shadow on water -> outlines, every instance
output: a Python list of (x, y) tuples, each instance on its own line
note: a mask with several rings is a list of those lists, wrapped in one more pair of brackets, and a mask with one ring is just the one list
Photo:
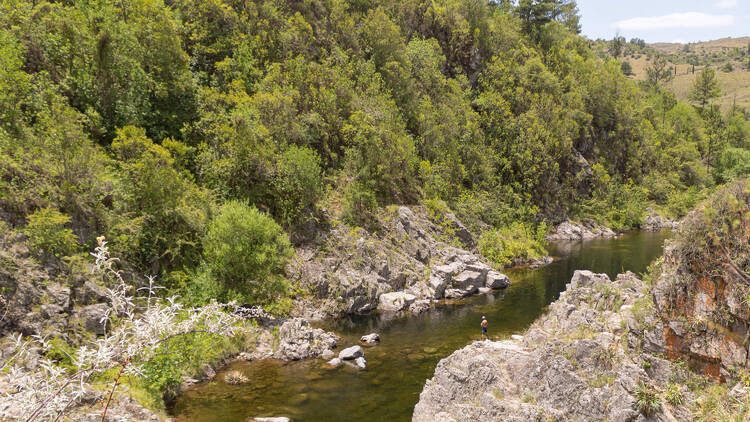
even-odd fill
[[(371, 421), (409, 421), (425, 380), (431, 377), (439, 360), (474, 340), (480, 340), (479, 324), (482, 314), (488, 317), (490, 337), (497, 339), (521, 332), (543, 313), (548, 304), (556, 300), (575, 270), (584, 269), (606, 273), (611, 277), (628, 270), (641, 274), (651, 261), (661, 254), (664, 240), (670, 233), (634, 232), (615, 239), (602, 239), (583, 242), (567, 242), (550, 245), (550, 253), (557, 259), (551, 265), (534, 270), (513, 270), (508, 273), (513, 283), (509, 289), (442, 305), (420, 315), (407, 317), (391, 317), (381, 314), (351, 316), (326, 323), (324, 327), (342, 336), (340, 347), (358, 344), (359, 336), (377, 331), (382, 339), (379, 345), (365, 349), (368, 369), (360, 371), (345, 365), (329, 370), (321, 359), (285, 363), (272, 360), (236, 363), (221, 371), (214, 381), (203, 384), (181, 396), (172, 411), (178, 422), (220, 422), (243, 421), (252, 416), (286, 416), (299, 421), (330, 421), (344, 420)], [(249, 384), (234, 386), (224, 384), (222, 374), (229, 369), (242, 371), (251, 380)]]

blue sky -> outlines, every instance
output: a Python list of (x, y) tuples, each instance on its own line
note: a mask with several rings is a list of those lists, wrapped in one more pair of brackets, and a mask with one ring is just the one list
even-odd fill
[(583, 34), (594, 39), (599, 38), (610, 39), (618, 32), (628, 39), (635, 37), (641, 38), (649, 42), (685, 42), (706, 41), (720, 38), (750, 36), (750, 0), (576, 0), (582, 17), (581, 21)]

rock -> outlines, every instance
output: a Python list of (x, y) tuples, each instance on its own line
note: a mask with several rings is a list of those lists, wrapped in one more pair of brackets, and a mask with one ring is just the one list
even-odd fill
[(466, 227), (456, 218), (456, 216), (450, 213), (444, 215), (445, 219), (449, 221), (454, 231), (455, 236), (457, 237), (466, 248), (473, 248), (475, 245), (473, 237)]
[(647, 214), (642, 225), (641, 224), (641, 229), (649, 231), (656, 231), (661, 230), (667, 228), (675, 229), (679, 227), (679, 223), (673, 220), (668, 219), (663, 217), (650, 208), (646, 210)]
[(430, 306), (430, 300), (418, 300), (411, 304), (409, 308), (409, 312), (415, 314), (419, 314), (428, 310), (429, 310)]
[(428, 283), (431, 294), (431, 298), (435, 299), (439, 299), (443, 297), (445, 293), (445, 290), (448, 280), (446, 277), (442, 277), (435, 275), (431, 275)]
[(445, 298), (450, 299), (458, 299), (463, 298), (472, 294), (474, 292), (472, 291), (456, 289), (446, 289), (445, 294)]
[(454, 277), (453, 278), (452, 287), (462, 290), (474, 290), (480, 286), (484, 286), (485, 279), (480, 272), (472, 271), (466, 271), (462, 272)]
[(343, 361), (339, 358), (333, 358), (327, 362), (327, 364), (334, 367), (339, 366), (342, 362)]
[(325, 349), (321, 354), (321, 358), (324, 358), (322, 359), (327, 360), (333, 358), (335, 355), (333, 351), (329, 349)]
[(510, 286), (510, 280), (506, 275), (498, 273), (494, 271), (487, 272), (485, 287), (492, 289), (502, 289), (506, 288)]
[(554, 227), (546, 237), (546, 239), (551, 241), (570, 240), (580, 240), (591, 239), (599, 237), (612, 237), (617, 235), (615, 232), (608, 228), (600, 225), (592, 221), (588, 221), (579, 223), (567, 220)]
[[(631, 274), (625, 274), (612, 281), (605, 274), (595, 274), (589, 271), (577, 271), (558, 300), (549, 305), (547, 313), (534, 322), (524, 335), (514, 335), (507, 341), (477, 341), (455, 352), (438, 363), (433, 377), (426, 382), (413, 413), (412, 422), (444, 421), (465, 422), (474, 421), (585, 420), (635, 421), (656, 420), (673, 420), (660, 409), (652, 418), (644, 419), (635, 408), (636, 391), (641, 382), (657, 392), (666, 382), (675, 379), (669, 361), (651, 355), (629, 354), (633, 349), (624, 349), (625, 342), (606, 323), (625, 319), (619, 312), (632, 313), (626, 306), (648, 297), (647, 285)], [(668, 405), (672, 415), (691, 415), (688, 400), (682, 405)], [(636, 330), (628, 338), (640, 338)], [(620, 323), (612, 323), (620, 330)]]
[(74, 324), (96, 335), (104, 335), (109, 322), (106, 315), (108, 308), (107, 304), (99, 303), (75, 309), (72, 318)]
[(366, 361), (364, 357), (359, 357), (354, 360), (356, 365), (359, 369), (365, 369), (366, 367)]
[(413, 303), (417, 299), (414, 295), (402, 292), (392, 292), (380, 295), (378, 309), (385, 311), (400, 311), (406, 308)]
[(83, 285), (76, 290), (76, 300), (78, 305), (88, 305), (107, 301), (108, 297), (106, 289), (103, 287), (90, 280), (86, 280)]
[(380, 336), (376, 333), (372, 333), (368, 335), (366, 335), (361, 337), (360, 341), (366, 343), (371, 343), (369, 344), (375, 343), (380, 341)]
[(248, 422), (291, 422), (290, 418), (284, 417), (256, 417), (248, 419)]
[(365, 355), (362, 349), (359, 345), (355, 345), (348, 348), (344, 349), (340, 352), (338, 357), (343, 360), (352, 360)]
[(332, 333), (326, 332), (321, 329), (313, 329), (307, 320), (300, 318), (293, 318), (283, 322), (279, 329), (278, 334), (279, 345), (273, 355), (275, 358), (283, 360), (298, 360), (313, 357), (320, 355), (325, 351), (336, 347), (339, 337)]
[(484, 294), (488, 293), (492, 291), (492, 289), (485, 287), (479, 287), (478, 290), (479, 294)]

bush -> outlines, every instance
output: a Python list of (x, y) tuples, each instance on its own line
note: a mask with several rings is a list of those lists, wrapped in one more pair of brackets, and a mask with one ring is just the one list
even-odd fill
[(374, 217), (374, 213), (378, 206), (377, 198), (374, 192), (366, 187), (362, 182), (352, 182), (345, 188), (342, 207), (342, 220), (351, 225), (366, 226), (370, 224)]
[(60, 257), (71, 255), (79, 250), (78, 237), (69, 229), (64, 226), (71, 221), (70, 217), (52, 208), (43, 208), (28, 216), (26, 225), (24, 232), (28, 238), (29, 245), (33, 251), (40, 253), (47, 257), (53, 256)]
[(283, 276), (284, 267), (293, 253), (288, 238), (281, 228), (272, 218), (253, 207), (237, 201), (230, 201), (223, 205), (219, 213), (209, 225), (207, 233), (203, 240), (204, 254), (207, 267), (222, 285), (222, 299), (233, 298), (241, 298), (248, 303), (267, 304), (287, 293), (288, 285)]
[(656, 391), (645, 383), (641, 383), (635, 390), (636, 399), (635, 406), (643, 415), (648, 416), (653, 415), (661, 409), (661, 401)]
[(313, 206), (320, 196), (323, 190), (323, 186), (321, 174), (321, 165), (319, 156), (312, 149), (292, 146), (280, 156), (276, 164), (276, 173), (272, 181), (274, 194), (275, 206), (274, 214), (285, 224), (290, 224), (296, 221), (302, 211)]
[(494, 266), (501, 267), (510, 265), (513, 261), (518, 259), (522, 260), (537, 259), (544, 257), (546, 253), (544, 246), (544, 239), (547, 229), (544, 223), (535, 228), (529, 227), (522, 223), (517, 223), (500, 229), (493, 229), (484, 231), (478, 241), (478, 249), (483, 256), (493, 262)]
[(723, 151), (719, 157), (715, 166), (715, 170), (714, 177), (718, 183), (726, 183), (738, 178), (746, 176), (750, 174), (750, 150), (742, 148), (734, 148), (730, 147)]

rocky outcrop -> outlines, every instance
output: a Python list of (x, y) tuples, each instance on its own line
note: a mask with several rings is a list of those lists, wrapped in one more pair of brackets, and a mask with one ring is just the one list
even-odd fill
[(555, 227), (547, 234), (546, 239), (549, 241), (572, 240), (584, 240), (602, 237), (613, 237), (618, 234), (607, 227), (601, 225), (592, 220), (587, 220), (580, 222), (575, 222), (570, 220), (566, 220)]
[(642, 230), (653, 231), (657, 231), (668, 228), (675, 229), (679, 227), (679, 223), (676, 221), (668, 219), (660, 215), (651, 209), (646, 209), (647, 214), (641, 227)]
[[(605, 275), (578, 270), (558, 300), (550, 305), (548, 313), (535, 322), (523, 336), (513, 336), (511, 340), (475, 342), (445, 358), (438, 364), (433, 378), (427, 381), (414, 411), (412, 421), (534, 421), (603, 420), (614, 421), (691, 420), (686, 405), (673, 405), (666, 401), (658, 401), (658, 409), (644, 408), (637, 399), (647, 393), (661, 391), (668, 383), (683, 380), (691, 374), (661, 357), (641, 352), (636, 343), (640, 341), (628, 335), (629, 329), (641, 326), (640, 309), (650, 298), (647, 285), (630, 272), (612, 281)], [(679, 388), (687, 404), (692, 395), (684, 386)]]
[(364, 357), (364, 353), (361, 347), (357, 345), (341, 350), (338, 357), (342, 360), (352, 360), (356, 359), (360, 357)]
[(426, 309), (429, 302), (447, 297), (456, 298), (476, 293), (480, 287), (486, 287), (486, 277), (491, 268), (472, 252), (454, 245), (460, 244), (470, 249), (475, 242), (469, 231), (451, 214), (446, 214), (439, 225), (433, 222), (428, 211), (421, 207), (401, 207), (387, 208), (378, 218), (379, 229), (373, 233), (360, 228), (355, 229), (342, 225), (335, 226), (325, 234), (324, 244), (297, 251), (297, 260), (286, 270), (293, 280), (313, 293), (314, 299), (300, 298), (297, 302), (296, 314), (311, 318), (322, 318), (343, 313), (362, 313), (378, 309), (391, 312), (406, 310), (420, 312)]
[(326, 351), (335, 348), (339, 339), (337, 335), (318, 328), (314, 328), (310, 327), (309, 322), (301, 318), (294, 318), (286, 321), (281, 325), (278, 331), (278, 337), (279, 345), (273, 356), (277, 359), (286, 360), (297, 360), (314, 357), (321, 355)]

